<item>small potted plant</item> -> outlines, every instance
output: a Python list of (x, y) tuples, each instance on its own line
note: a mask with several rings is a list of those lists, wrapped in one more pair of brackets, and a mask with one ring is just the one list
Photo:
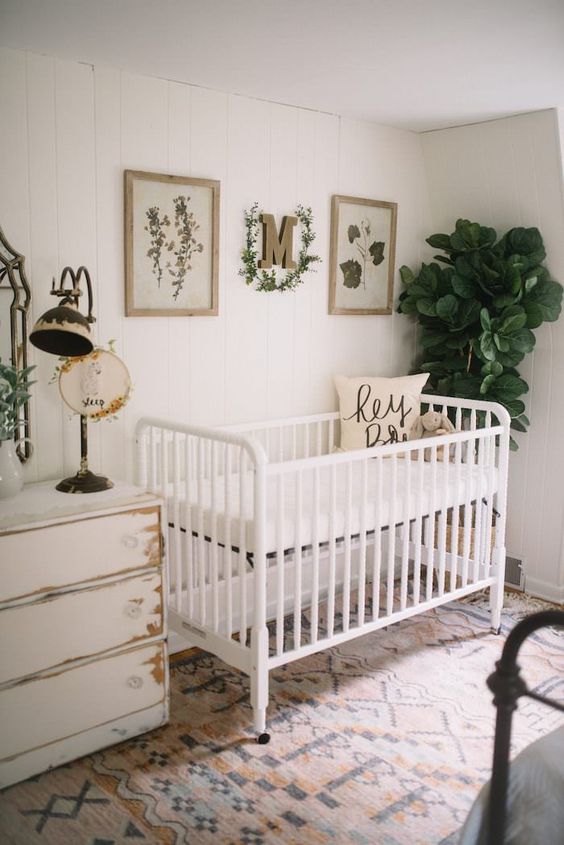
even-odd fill
[(29, 388), (34, 382), (29, 382), (29, 374), (35, 367), (19, 369), (11, 365), (3, 364), (0, 360), (0, 499), (5, 499), (17, 495), (23, 485), (23, 476), (19, 459), (16, 452), (16, 444), (14, 436), (18, 428), (22, 423), (19, 417), (19, 409), (30, 397)]

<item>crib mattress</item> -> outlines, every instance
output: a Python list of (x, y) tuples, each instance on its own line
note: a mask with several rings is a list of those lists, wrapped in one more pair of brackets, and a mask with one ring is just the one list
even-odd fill
[[(365, 495), (359, 462), (352, 463), (352, 484), (347, 483), (347, 464), (337, 465), (335, 507), (331, 515), (331, 484), (328, 469), (319, 471), (318, 519), (314, 537), (315, 518), (314, 472), (309, 470), (302, 472), (300, 520), (297, 519), (297, 487), (294, 473), (284, 474), (280, 508), (278, 475), (270, 475), (267, 480), (267, 493), (265, 537), (267, 555), (291, 550), (376, 530), (425, 517), (442, 510), (491, 497), (497, 491), (498, 471), (485, 472), (484, 468), (471, 464), (412, 464), (409, 481), (406, 460), (397, 460), (396, 496), (392, 496), (392, 461), (369, 461), (366, 476)], [(214, 494), (216, 517), (212, 520), (212, 485), (208, 479), (189, 485), (189, 499), (187, 503), (184, 482), (178, 484), (175, 496), (173, 485), (167, 487), (167, 518), (170, 526), (209, 538), (213, 535), (218, 542), (253, 554), (255, 545), (255, 530), (253, 514), (253, 472), (243, 475), (243, 485), (237, 472), (227, 479), (231, 518), (228, 532), (225, 508), (225, 476), (217, 477)], [(239, 515), (240, 486), (243, 486), (243, 520)], [(381, 466), (381, 483), (378, 476), (378, 466)], [(346, 507), (350, 496), (350, 508)]]

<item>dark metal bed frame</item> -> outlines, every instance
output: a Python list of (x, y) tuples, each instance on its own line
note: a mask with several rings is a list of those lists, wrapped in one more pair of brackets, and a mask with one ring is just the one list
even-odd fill
[(517, 709), (517, 702), (520, 697), (525, 696), (544, 703), (564, 713), (564, 704), (547, 698), (530, 691), (520, 675), (520, 668), (516, 662), (520, 647), (526, 638), (540, 628), (550, 626), (564, 627), (564, 611), (552, 610), (533, 614), (520, 622), (512, 629), (505, 643), (500, 660), (496, 664), (496, 670), (487, 678), (487, 685), (494, 694), (494, 704), (497, 709), (492, 773), (487, 821), (488, 827), (488, 845), (503, 845), (506, 820), (506, 807), (509, 767), (510, 742), (513, 712)]

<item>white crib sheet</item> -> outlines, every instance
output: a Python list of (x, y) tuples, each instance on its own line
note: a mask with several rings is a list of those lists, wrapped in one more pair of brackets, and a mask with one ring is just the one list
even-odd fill
[[(352, 462), (351, 504), (349, 521), (347, 525), (347, 464), (337, 465), (335, 519), (330, 519), (330, 476), (327, 468), (320, 469), (319, 486), (319, 512), (317, 536), (313, 537), (314, 511), (314, 471), (310, 469), (302, 472), (302, 503), (300, 528), (296, 519), (296, 482), (294, 472), (283, 475), (283, 519), (278, 524), (278, 476), (269, 476), (267, 484), (266, 533), (266, 550), (268, 554), (340, 538), (360, 533), (363, 518), (365, 531), (373, 531), (378, 525), (382, 528), (441, 511), (445, 504), (448, 508), (491, 495), (497, 491), (498, 475), (497, 468), (490, 473), (472, 464), (461, 464), (458, 471), (456, 465), (439, 462), (434, 466), (424, 462), (422, 483), (419, 489), (419, 465), (413, 461), (411, 468), (411, 486), (409, 498), (406, 461), (397, 460), (397, 481), (395, 503), (391, 498), (392, 480), (392, 461), (381, 461), (382, 473), (382, 498), (378, 497), (377, 461), (368, 462), (364, 517), (362, 511), (363, 488), (360, 462)], [(190, 505), (186, 503), (184, 482), (179, 483), (176, 498), (171, 484), (167, 489), (167, 518), (170, 525), (179, 525), (184, 532), (189, 522), (194, 535), (203, 532), (206, 537), (212, 536), (212, 486), (209, 480), (201, 481), (199, 492), (195, 482), (189, 485)], [(244, 474), (244, 532), (245, 552), (254, 552), (253, 488), (254, 478), (252, 472)], [(242, 545), (239, 512), (240, 476), (234, 473), (230, 478), (229, 489), (231, 524), (229, 545), (238, 548)], [(215, 483), (216, 523), (215, 535), (221, 544), (227, 543), (224, 476), (219, 476)]]

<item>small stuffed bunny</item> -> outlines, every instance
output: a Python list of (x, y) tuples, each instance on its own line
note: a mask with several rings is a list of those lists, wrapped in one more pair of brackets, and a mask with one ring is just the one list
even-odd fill
[[(447, 434), (455, 431), (454, 427), (446, 415), (435, 411), (430, 411), (418, 417), (413, 424), (409, 433), (409, 440), (413, 440)], [(441, 461), (444, 460), (444, 447), (440, 445), (437, 449), (437, 460)], [(424, 461), (430, 461), (431, 457), (431, 449), (429, 448), (424, 450)], [(416, 459), (418, 453), (412, 452), (412, 458)]]

